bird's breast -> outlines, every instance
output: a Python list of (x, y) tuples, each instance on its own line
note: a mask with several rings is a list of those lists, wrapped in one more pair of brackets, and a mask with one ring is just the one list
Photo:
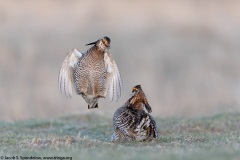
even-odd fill
[(100, 73), (104, 72), (105, 68), (104, 61), (104, 53), (97, 51), (92, 52), (90, 50), (88, 54), (86, 54), (86, 55), (79, 63), (79, 69), (82, 70), (87, 71), (85, 72), (93, 73), (100, 72)]

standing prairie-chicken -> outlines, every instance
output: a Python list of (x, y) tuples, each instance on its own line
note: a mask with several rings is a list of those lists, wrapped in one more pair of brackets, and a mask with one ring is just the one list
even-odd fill
[(103, 37), (103, 38), (91, 43), (86, 45), (94, 45), (84, 53), (80, 53), (77, 49), (75, 49), (67, 54), (65, 59), (60, 70), (58, 81), (58, 86), (61, 92), (67, 96), (65, 97), (72, 97), (73, 93), (73, 90), (75, 90), (76, 94), (81, 95), (87, 103), (89, 108), (98, 108), (98, 102), (99, 98), (105, 98), (108, 92), (110, 100), (114, 100), (116, 101), (120, 98), (122, 89), (122, 82), (118, 68), (114, 60), (108, 51), (110, 47), (110, 39), (107, 37)]
[[(158, 136), (156, 125), (155, 121), (151, 115), (149, 114), (151, 112), (151, 108), (143, 91), (140, 85), (138, 85), (132, 88), (132, 97), (121, 107), (114, 113), (113, 122), (114, 133), (112, 136), (112, 140), (115, 141), (124, 141), (128, 140), (145, 141), (150, 141), (157, 138)], [(145, 107), (146, 109), (149, 113), (147, 113), (144, 110)]]

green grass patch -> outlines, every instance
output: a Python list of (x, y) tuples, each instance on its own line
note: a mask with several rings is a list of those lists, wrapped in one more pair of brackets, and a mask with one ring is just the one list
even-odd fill
[(159, 132), (159, 139), (152, 142), (138, 142), (116, 143), (112, 143), (110, 138), (113, 132), (112, 127), (112, 119), (105, 117), (91, 114), (87, 115), (72, 116), (54, 119), (44, 120), (30, 120), (11, 122), (0, 122), (0, 156), (17, 156), (20, 160), (20, 156), (25, 157), (33, 156), (46, 157), (71, 157), (74, 159), (102, 159), (106, 160), (115, 159), (169, 159), (182, 159), (186, 160), (195, 159), (215, 159), (219, 160), (226, 159), (240, 159), (240, 113), (226, 113), (210, 117), (188, 118), (156, 118), (157, 125)]

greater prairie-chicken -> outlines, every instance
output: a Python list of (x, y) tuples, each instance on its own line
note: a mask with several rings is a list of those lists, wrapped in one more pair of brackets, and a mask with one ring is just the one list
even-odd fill
[[(148, 113), (147, 112), (151, 112), (151, 108), (143, 91), (140, 85), (138, 85), (132, 88), (132, 97), (121, 107), (114, 113), (113, 122), (114, 133), (112, 136), (112, 140), (115, 141), (126, 141), (130, 140), (143, 141), (150, 141), (157, 138), (158, 136), (156, 125), (155, 121), (152, 116)], [(146, 113), (144, 109), (145, 107), (147, 111)]]
[(75, 49), (67, 54), (61, 67), (58, 79), (58, 86), (61, 92), (67, 96), (65, 97), (72, 97), (73, 93), (73, 90), (75, 90), (76, 94), (81, 95), (88, 105), (88, 108), (98, 108), (98, 102), (99, 98), (105, 98), (108, 92), (110, 100), (114, 100), (116, 101), (120, 98), (122, 90), (122, 82), (118, 68), (114, 60), (109, 52), (110, 44), (110, 40), (108, 37), (104, 37), (96, 41), (86, 45), (94, 45), (84, 53), (80, 53), (77, 49)]

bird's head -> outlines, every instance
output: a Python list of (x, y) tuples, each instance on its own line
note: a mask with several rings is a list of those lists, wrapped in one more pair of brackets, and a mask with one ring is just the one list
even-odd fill
[(143, 104), (146, 109), (149, 113), (152, 112), (151, 108), (147, 100), (146, 96), (143, 91), (141, 87), (141, 85), (136, 85), (136, 86), (132, 88), (132, 97), (130, 101), (130, 104), (134, 105), (135, 103), (139, 103), (139, 102)]
[(95, 45), (101, 49), (102, 50), (109, 49), (110, 47), (110, 42), (111, 42), (110, 38), (109, 38), (106, 36), (102, 38), (97, 40), (98, 41), (96, 41), (85, 45)]
[(132, 88), (132, 93), (134, 94), (138, 93), (142, 91), (141, 85), (137, 85)]

